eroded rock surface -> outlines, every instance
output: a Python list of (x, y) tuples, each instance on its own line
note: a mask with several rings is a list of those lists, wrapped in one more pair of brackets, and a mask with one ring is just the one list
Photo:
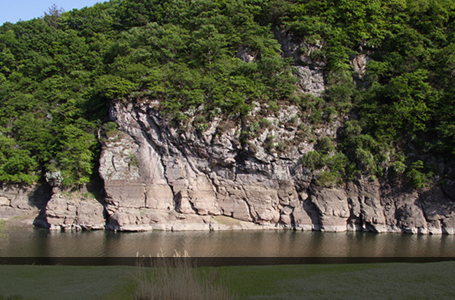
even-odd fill
[[(118, 104), (111, 105), (111, 117), (119, 126), (120, 133), (106, 142), (103, 151), (100, 172), (105, 181), (107, 197), (108, 228), (116, 230), (147, 230), (156, 229), (179, 230), (207, 230), (265, 228), (292, 228), (304, 230), (340, 231), (359, 230), (378, 232), (443, 233), (453, 233), (454, 211), (454, 202), (448, 194), (448, 188), (435, 187), (419, 193), (414, 190), (381, 186), (378, 181), (361, 181), (350, 183), (343, 187), (327, 188), (315, 186), (312, 181), (314, 174), (302, 167), (300, 160), (305, 151), (293, 143), (284, 153), (267, 149), (261, 133), (247, 143), (242, 143), (238, 134), (241, 124), (231, 124), (230, 129), (220, 132), (217, 127), (222, 122), (218, 119), (214, 120), (207, 131), (203, 132), (190, 128), (184, 132), (169, 127), (152, 105), (144, 104)], [(271, 125), (267, 130), (276, 134), (277, 142), (287, 140), (292, 130), (280, 135), (280, 125)], [(130, 152), (136, 155), (139, 163), (132, 165)], [(288, 114), (282, 114), (277, 124), (283, 123)], [(227, 219), (235, 220), (228, 225), (219, 221)]]
[(45, 213), (46, 217), (44, 226), (52, 230), (79, 230), (84, 229), (89, 230), (104, 229), (105, 225), (105, 222), (103, 205), (95, 199), (91, 197), (77, 196), (77, 194), (70, 194), (54, 193), (47, 204)]
[(51, 187), (44, 185), (25, 186), (9, 184), (1, 184), (0, 189), (0, 219), (8, 220), (9, 219), (15, 218), (25, 225), (31, 225), (41, 210), (45, 209), (47, 201), (48, 201), (51, 195)]
[[(3, 185), (0, 191), (0, 218), (6, 218), (32, 211), (36, 216), (35, 225), (53, 229), (107, 229), (129, 231), (164, 230), (211, 230), (292, 228), (300, 230), (398, 232), (442, 234), (455, 234), (455, 184), (451, 183), (420, 191), (402, 187), (393, 187), (374, 181), (359, 180), (342, 186), (327, 188), (315, 186), (314, 180), (321, 170), (313, 170), (302, 165), (302, 157), (316, 148), (316, 140), (326, 136), (335, 141), (343, 125), (343, 116), (313, 127), (313, 138), (307, 135), (310, 124), (297, 105), (280, 105), (278, 111), (265, 115), (260, 113), (267, 110), (270, 104), (254, 102), (252, 112), (244, 119), (215, 117), (207, 121), (203, 130), (194, 125), (195, 112), (182, 112), (190, 120), (184, 129), (170, 126), (168, 120), (158, 112), (159, 102), (152, 99), (130, 99), (109, 103), (110, 120), (117, 123), (118, 131), (110, 133), (104, 138), (99, 173), (104, 183), (102, 197), (97, 200), (77, 194), (63, 194), (57, 186), (23, 188)], [(282, 56), (293, 59), (293, 73), (297, 78), (299, 92), (319, 96), (326, 90), (325, 58), (322, 49), (324, 41), (305, 42), (284, 31), (276, 30), (274, 35), (281, 46)], [(355, 73), (354, 80), (364, 77), (370, 53), (362, 51), (350, 60)], [(239, 47), (236, 57), (244, 62), (253, 63), (258, 53), (247, 48)]]

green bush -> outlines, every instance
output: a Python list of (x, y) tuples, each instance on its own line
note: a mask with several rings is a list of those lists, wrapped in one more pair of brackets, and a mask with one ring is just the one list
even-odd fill
[(103, 124), (101, 128), (104, 135), (108, 138), (112, 137), (118, 134), (118, 124), (114, 122), (108, 122), (104, 124)]
[(276, 149), (280, 152), (284, 152), (288, 146), (284, 143), (282, 142), (280, 142), (276, 144)]
[(276, 112), (280, 109), (279, 108), (278, 104), (274, 101), (269, 101), (268, 104), (268, 110), (271, 112)]
[[(194, 128), (205, 131), (212, 117), (232, 118), (235, 122), (243, 120), (258, 102), (263, 108), (268, 105), (268, 113), (276, 113), (282, 104), (296, 104), (302, 109), (303, 120), (318, 126), (335, 118), (345, 124), (345, 130), (337, 140), (337, 147), (350, 161), (345, 169), (350, 179), (362, 175), (381, 177), (384, 168), (392, 167), (397, 174), (409, 174), (418, 187), (431, 172), (430, 168), (419, 169), (396, 157), (395, 153), (413, 153), (425, 164), (436, 160), (450, 165), (455, 159), (454, 66), (454, 9), (452, 1), (408, 1), (404, 4), (396, 1), (176, 1), (110, 1), (86, 8), (0, 26), (0, 181), (30, 184), (43, 178), (48, 171), (60, 170), (66, 185), (76, 185), (87, 181), (95, 173), (102, 147), (97, 139), (100, 126), (104, 127), (100, 137), (105, 138), (115, 134), (115, 124), (106, 124), (109, 102), (117, 101), (134, 105), (146, 105), (150, 101), (168, 123), (182, 130), (192, 127), (187, 123), (194, 117)], [(308, 50), (312, 48), (311, 59), (324, 69), (326, 88), (321, 97), (297, 91), (297, 78), (292, 75), (292, 65), (307, 63)], [(298, 51), (298, 62), (284, 56), (276, 38), (278, 30), (306, 45)], [(360, 63), (366, 63), (363, 74), (354, 73), (354, 58)], [(334, 151), (317, 149), (323, 153), (324, 166), (330, 161), (324, 155)], [(240, 58), (243, 51), (252, 59), (247, 62)], [(257, 125), (253, 123), (249, 135), (257, 133)], [(271, 126), (266, 121), (259, 121), (260, 128)]]
[(137, 155), (134, 153), (129, 153), (128, 156), (129, 164), (133, 166), (138, 167), (139, 162), (138, 159)]
[(424, 170), (424, 166), (423, 161), (419, 160), (414, 162), (413, 162), (411, 166), (409, 171), (406, 173), (407, 177), (411, 180), (412, 183), (415, 188), (422, 188), (427, 187), (431, 183), (431, 179), (432, 173), (427, 173), (423, 172)]
[(315, 182), (317, 185), (329, 188), (339, 185), (343, 182), (343, 178), (342, 177), (338, 172), (330, 171), (325, 171), (320, 173), (317, 177)]
[(327, 154), (335, 150), (335, 146), (334, 146), (332, 141), (328, 136), (324, 136), (319, 142), (318, 146), (320, 151), (324, 154)]
[(261, 120), (259, 124), (261, 128), (267, 128), (271, 126), (272, 125), (271, 121), (266, 118), (265, 118), (261, 119)]
[(405, 172), (407, 167), (406, 166), (403, 162), (399, 161), (395, 161), (393, 165), (393, 170), (398, 174), (403, 174)]
[(264, 142), (264, 147), (269, 151), (270, 151), (274, 148), (275, 144), (274, 143), (275, 137), (273, 135), (269, 135), (269, 137), (268, 135)]
[(305, 167), (309, 168), (314, 170), (319, 169), (324, 166), (324, 155), (317, 151), (310, 151), (302, 158), (302, 162)]

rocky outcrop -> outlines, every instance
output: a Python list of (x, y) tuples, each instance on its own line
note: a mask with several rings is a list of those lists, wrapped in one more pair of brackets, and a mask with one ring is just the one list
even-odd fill
[[(233, 123), (225, 130), (223, 120), (215, 119), (206, 131), (202, 132), (190, 127), (185, 132), (169, 127), (152, 103), (132, 104), (115, 103), (111, 107), (111, 117), (119, 126), (119, 132), (106, 140), (102, 153), (100, 173), (105, 182), (108, 219), (107, 227), (116, 230), (150, 230), (155, 229), (178, 230), (210, 230), (260, 228), (291, 228), (302, 230), (342, 231), (351, 230), (361, 230), (377, 232), (400, 232), (440, 234), (453, 232), (453, 213), (455, 206), (450, 187), (436, 187), (420, 192), (410, 189), (381, 186), (378, 181), (360, 181), (341, 187), (325, 188), (313, 185), (314, 172), (303, 167), (299, 159), (313, 147), (304, 141), (293, 144), (295, 130), (279, 126), (292, 117), (293, 107), (288, 107), (288, 112), (270, 118), (270, 127), (247, 141), (241, 141), (240, 133), (242, 124)], [(265, 136), (274, 134), (276, 143), (285, 142), (288, 148), (284, 151), (268, 148)], [(324, 130), (325, 134), (330, 134), (331, 130)]]
[[(294, 37), (292, 33), (280, 30), (275, 30), (275, 36), (280, 44), (283, 56), (291, 58), (294, 60), (294, 73), (299, 80), (299, 87), (303, 93), (310, 93), (316, 96), (320, 96), (325, 91), (324, 68), (326, 65), (325, 59), (322, 55), (321, 49), (324, 43), (323, 41), (316, 41), (311, 44), (295, 37)], [(359, 58), (355, 65), (365, 69), (365, 67), (361, 64), (365, 61)]]
[[(96, 199), (85, 192), (63, 193), (54, 179), (51, 183), (55, 186), (23, 188), (4, 186), (0, 191), (0, 217), (5, 218), (35, 209), (35, 225), (58, 230), (101, 229), (128, 231), (165, 230), (211, 230), (287, 228), (299, 230), (396, 232), (443, 234), (455, 234), (455, 186), (450, 183), (418, 191), (409, 188), (392, 186), (376, 181), (362, 180), (347, 183), (343, 186), (323, 187), (315, 185), (315, 179), (321, 170), (313, 170), (302, 164), (302, 157), (314, 149), (323, 136), (335, 141), (344, 119), (336, 118), (329, 123), (310, 124), (297, 105), (281, 105), (278, 111), (267, 115), (268, 103), (252, 103), (254, 107), (246, 118), (213, 118), (200, 127), (195, 123), (195, 111), (182, 112), (189, 120), (184, 129), (172, 127), (158, 108), (160, 102), (145, 98), (111, 103), (109, 109), (110, 119), (118, 125), (118, 130), (109, 132), (102, 140), (103, 146), (100, 162), (99, 173), (103, 181), (103, 196)], [(275, 30), (275, 36), (281, 45), (282, 55), (294, 59), (293, 73), (297, 77), (300, 92), (320, 96), (325, 90), (325, 59), (321, 50), (325, 41), (304, 42), (283, 31)], [(363, 52), (350, 60), (358, 80), (365, 74), (370, 53)], [(247, 48), (239, 48), (236, 57), (247, 63), (255, 62), (257, 53)]]
[[(301, 157), (313, 149), (313, 145), (305, 140), (296, 140), (297, 128), (283, 125), (295, 114), (294, 108), (290, 107), (268, 118), (270, 125), (246, 141), (241, 139), (240, 133), (243, 124), (228, 120), (214, 119), (204, 133), (193, 128), (183, 131), (169, 127), (158, 111), (153, 108), (153, 103), (129, 104), (116, 103), (111, 106), (111, 117), (119, 126), (119, 130), (105, 139), (100, 164), (100, 174), (104, 182), (105, 198), (96, 200), (87, 192), (63, 193), (56, 187), (35, 186), (26, 188), (8, 185), (4, 185), (0, 191), (0, 212), (2, 218), (28, 214), (35, 215), (34, 225), (58, 230), (101, 229), (131, 231), (156, 230), (210, 230), (287, 228), (299, 230), (314, 230), (333, 231), (360, 230), (378, 232), (403, 232), (427, 234), (454, 234), (455, 224), (455, 189), (451, 183), (418, 191), (409, 188), (380, 185), (378, 181), (361, 180), (337, 187), (327, 188), (314, 185), (315, 171), (306, 169), (301, 162)], [(284, 152), (265, 142), (270, 135), (275, 136), (274, 143), (285, 143), (287, 147)], [(321, 129), (327, 135), (334, 134), (334, 128)]]
[(10, 220), (13, 219), (19, 221), (19, 225), (22, 223), (30, 225), (37, 216), (41, 210), (45, 209), (46, 204), (51, 194), (51, 188), (46, 185), (41, 185), (25, 186), (9, 184), (0, 184), (0, 219)]
[(47, 184), (28, 186), (2, 184), (0, 191), (0, 219), (7, 220), (12, 226), (29, 226), (33, 225), (54, 230), (74, 230), (105, 229), (105, 217), (103, 201), (96, 200), (84, 187), (82, 191), (69, 193), (62, 193), (58, 187), (52, 187)]
[(105, 229), (105, 221), (103, 205), (94, 198), (87, 196), (82, 196), (78, 193), (67, 194), (58, 193), (53, 194), (46, 207), (45, 216), (42, 227), (46, 227), (52, 230), (75, 230), (77, 231), (83, 229), (88, 230)]

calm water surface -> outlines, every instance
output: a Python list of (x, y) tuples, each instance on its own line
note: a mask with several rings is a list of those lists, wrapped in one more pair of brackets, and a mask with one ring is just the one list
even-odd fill
[(43, 229), (27, 228), (8, 228), (8, 239), (0, 241), (0, 257), (115, 257), (154, 256), (160, 254), (171, 257), (175, 250), (180, 252), (187, 251), (190, 256), (195, 257), (455, 257), (455, 235), (418, 235), (387, 233), (378, 234), (363, 232), (330, 233), (324, 232), (306, 232), (285, 230), (267, 231), (213, 231), (179, 232), (159, 231), (135, 233), (116, 233), (109, 231), (51, 232)]

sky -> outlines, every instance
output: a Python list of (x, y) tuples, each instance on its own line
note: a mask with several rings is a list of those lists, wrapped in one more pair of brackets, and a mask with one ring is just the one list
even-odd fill
[(16, 23), (20, 20), (24, 21), (44, 16), (44, 12), (47, 12), (50, 7), (55, 3), (58, 8), (62, 8), (66, 11), (70, 11), (75, 8), (80, 9), (87, 6), (92, 6), (96, 3), (100, 2), (101, 3), (108, 0), (0, 0), (0, 26), (6, 22)]

